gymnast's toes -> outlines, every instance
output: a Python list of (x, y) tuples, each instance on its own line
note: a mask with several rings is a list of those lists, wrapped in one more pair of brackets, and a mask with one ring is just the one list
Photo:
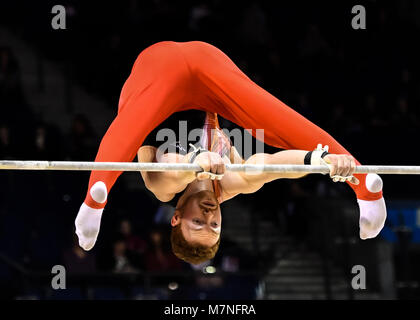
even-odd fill
[(96, 228), (92, 226), (86, 226), (82, 224), (76, 218), (76, 235), (78, 236), (79, 242), (79, 246), (85, 250), (87, 251), (91, 249), (92, 249), (96, 242), (99, 232), (99, 228)]
[(75, 233), (78, 235), (79, 241), (79, 246), (85, 250), (86, 251), (87, 251), (91, 250), (94, 246), (95, 245), (98, 233), (98, 232), (92, 237), (85, 237), (78, 232)]
[(76, 217), (75, 222), (76, 233), (79, 239), (79, 245), (85, 250), (89, 250), (93, 248), (97, 239), (100, 230), (100, 226), (103, 209), (97, 209), (91, 208), (83, 202)]

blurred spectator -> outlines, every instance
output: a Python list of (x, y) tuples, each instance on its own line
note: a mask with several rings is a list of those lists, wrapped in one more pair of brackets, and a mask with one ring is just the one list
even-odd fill
[(63, 262), (66, 269), (69, 274), (81, 274), (94, 273), (96, 270), (96, 266), (95, 255), (91, 252), (87, 252), (80, 247), (78, 243), (78, 238), (74, 233), (72, 247), (64, 252), (63, 257)]
[(323, 35), (320, 30), (318, 25), (312, 24), (307, 26), (307, 28), (304, 36), (299, 45), (300, 53), (303, 57), (312, 57), (325, 55), (330, 53), (330, 49), (328, 43)]
[(122, 238), (113, 243), (113, 256), (114, 262), (112, 271), (116, 273), (131, 273), (136, 272), (139, 270), (138, 269), (134, 267), (132, 262), (128, 255), (127, 254), (127, 250), (125, 242)]
[(93, 129), (89, 120), (85, 115), (78, 114), (74, 117), (71, 129), (69, 140), (69, 153), (70, 159), (82, 161), (82, 160), (89, 161), (93, 160), (97, 151), (97, 139), (93, 131)]
[(158, 209), (155, 214), (154, 219), (154, 223), (157, 225), (161, 225), (159, 224), (165, 225), (169, 225), (172, 217), (174, 213), (175, 209), (174, 207), (169, 205), (165, 203), (163, 203), (159, 205)]
[(253, 255), (248, 252), (237, 243), (224, 235), (218, 253), (213, 262), (217, 268), (225, 272), (232, 273), (236, 273), (242, 271), (256, 270), (258, 267), (258, 260)]
[(211, 275), (197, 274), (195, 278), (195, 283), (200, 291), (200, 289), (209, 290), (207, 289), (221, 288), (223, 287), (225, 283), (224, 279), (220, 276), (216, 274), (217, 275)]
[(33, 154), (30, 156), (34, 159), (45, 160), (56, 160), (61, 158), (61, 134), (57, 127), (47, 124), (43, 122), (39, 122), (35, 127), (35, 130), (33, 140)]
[(126, 253), (125, 254), (133, 267), (137, 269), (144, 269), (144, 255), (146, 251), (148, 246), (147, 241), (142, 238), (133, 232), (132, 222), (127, 218), (120, 221), (118, 232), (117, 230), (118, 240), (123, 241), (124, 243)]
[(173, 254), (169, 246), (168, 239), (166, 239), (164, 235), (162, 230), (158, 229), (154, 229), (149, 233), (150, 242), (150, 246), (145, 256), (145, 262), (146, 270), (151, 271), (174, 271), (182, 269), (182, 264), (180, 260)]
[(11, 140), (10, 129), (8, 125), (6, 124), (0, 124), (0, 159), (13, 159), (14, 155), (14, 153)]
[(191, 30), (196, 31), (200, 31), (201, 26), (199, 25), (203, 22), (202, 21), (209, 17), (212, 13), (210, 9), (208, 4), (207, 4), (203, 2), (196, 4), (196, 6), (192, 7), (190, 17), (189, 26)]
[(132, 232), (132, 226), (131, 222), (127, 219), (121, 220), (119, 232), (121, 235), (125, 242), (126, 248), (127, 250), (137, 254), (142, 254), (146, 251), (147, 245), (146, 241), (144, 240), (140, 237)]
[(0, 47), (0, 96), (2, 117), (8, 118), (9, 115), (14, 112), (13, 106), (18, 106), (23, 104), (23, 94), (22, 90), (19, 66), (18, 62), (16, 58), (9, 47)]
[(387, 123), (384, 119), (384, 111), (378, 108), (377, 98), (375, 94), (371, 93), (370, 93), (365, 96), (364, 110), (365, 108), (366, 116), (361, 120), (364, 122), (363, 125), (364, 128), (369, 128), (375, 130), (378, 128), (383, 127), (387, 125)]
[(410, 128), (414, 128), (418, 126), (418, 121), (416, 115), (410, 109), (409, 102), (408, 98), (404, 96), (397, 97), (395, 108), (391, 118), (395, 127), (396, 127), (400, 130), (406, 130)]
[(270, 36), (269, 29), (267, 26), (267, 21), (266, 12), (262, 8), (260, 4), (256, 1), (252, 1), (251, 3), (245, 6), (242, 16), (242, 20), (239, 25), (237, 36), (241, 40), (248, 45), (266, 45)]

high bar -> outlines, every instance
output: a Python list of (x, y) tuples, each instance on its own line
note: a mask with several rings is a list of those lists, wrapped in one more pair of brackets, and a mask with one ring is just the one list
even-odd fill
[[(53, 170), (76, 171), (172, 171), (191, 171), (198, 172), (202, 171), (201, 167), (196, 164), (176, 163), (135, 162), (94, 162), (60, 161), (26, 161), (0, 160), (0, 170)], [(297, 165), (283, 164), (279, 165), (273, 164), (226, 164), (226, 169), (230, 171), (239, 172), (257, 172), (288, 173), (329, 173), (329, 168), (323, 165), (319, 166), (311, 165)], [(355, 173), (399, 174), (420, 174), (420, 166), (371, 165), (356, 166)]]

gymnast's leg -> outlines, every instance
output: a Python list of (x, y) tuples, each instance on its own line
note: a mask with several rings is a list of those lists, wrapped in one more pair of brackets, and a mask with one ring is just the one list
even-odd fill
[[(328, 145), (331, 153), (342, 154), (351, 154), (330, 135), (260, 87), (252, 81), (220, 50), (206, 43), (196, 41), (189, 51), (189, 56), (196, 66), (197, 72), (200, 76), (201, 88), (200, 92), (199, 103), (205, 105), (217, 101), (218, 108), (217, 112), (222, 116), (247, 129), (264, 129), (264, 137), (267, 144), (281, 148), (290, 149), (312, 150), (319, 144)], [(377, 174), (355, 174), (360, 181), (359, 185), (349, 184), (356, 194), (360, 210), (360, 237), (363, 239), (375, 237), (383, 227), (386, 217), (386, 209), (384, 200), (382, 196), (382, 180)]]
[[(95, 161), (100, 162), (131, 162), (148, 134), (158, 125), (173, 113), (184, 106), (187, 100), (186, 92), (190, 92), (190, 73), (176, 44), (172, 42), (160, 42), (146, 49), (140, 54), (133, 67), (132, 71), (121, 92), (118, 114), (107, 131), (101, 142)], [(87, 194), (84, 202), (80, 208), (75, 223), (80, 246), (86, 250), (90, 250), (95, 244), (99, 231), (101, 216), (106, 203), (108, 194), (122, 171), (92, 171)]]

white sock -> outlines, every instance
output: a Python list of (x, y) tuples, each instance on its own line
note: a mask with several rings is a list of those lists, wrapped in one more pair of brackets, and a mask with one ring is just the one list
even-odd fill
[[(387, 215), (386, 205), (383, 197), (377, 200), (369, 201), (357, 199), (359, 205), (360, 213), (359, 225), (360, 229), (360, 238), (364, 240), (367, 239), (376, 237), (380, 232), (384, 226)], [(366, 178), (366, 186), (369, 191), (374, 192), (378, 192), (382, 190), (383, 184), (382, 179), (376, 174), (368, 174)]]
[[(79, 239), (79, 244), (83, 249), (87, 251), (93, 248), (97, 239), (99, 233), (101, 220), (103, 209), (94, 209), (83, 203), (80, 208), (77, 216), (75, 220), (76, 232)], [(90, 192), (92, 199), (99, 203), (105, 203), (107, 196), (107, 192), (105, 184), (100, 181), (91, 186)]]

